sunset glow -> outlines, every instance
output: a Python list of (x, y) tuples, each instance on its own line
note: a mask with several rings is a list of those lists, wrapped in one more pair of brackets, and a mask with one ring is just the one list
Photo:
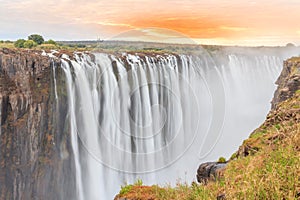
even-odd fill
[[(134, 29), (141, 30), (145, 29), (153, 31), (152, 35), (159, 34), (163, 36), (161, 40), (169, 35), (163, 33), (155, 32), (160, 28), (172, 30), (191, 38), (197, 43), (212, 44), (247, 45), (253, 46), (258, 45), (284, 45), (290, 42), (300, 45), (300, 1), (296, 0), (265, 0), (261, 1), (241, 0), (214, 0), (210, 1), (190, 0), (154, 0), (150, 1), (146, 0), (90, 0), (86, 1), (80, 0), (73, 1), (69, 0), (58, 1), (26, 0), (23, 1), (17, 0), (10, 1), (6, 0), (0, 0), (1, 5), (0, 10), (0, 23), (1, 27), (0, 34), (0, 39), (14, 39), (26, 36), (31, 33), (41, 33), (47, 38), (52, 38), (58, 40), (85, 40), (90, 39), (94, 40), (98, 38), (105, 39), (113, 38), (120, 33)], [(141, 36), (146, 36), (142, 31), (136, 31), (134, 38), (138, 39)], [(154, 29), (147, 29), (150, 27)]]

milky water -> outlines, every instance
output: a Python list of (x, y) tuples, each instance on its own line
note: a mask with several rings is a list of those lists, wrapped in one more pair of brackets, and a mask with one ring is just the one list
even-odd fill
[(219, 56), (206, 54), (192, 55), (144, 55), (130, 54), (116, 55), (100, 53), (94, 53), (95, 61), (89, 55), (81, 54), (75, 55), (75, 60), (63, 61), (61, 66), (65, 73), (67, 84), (71, 140), (75, 163), (77, 193), (78, 199), (112, 199), (124, 183), (131, 183), (138, 179), (142, 179), (145, 184), (174, 184), (178, 180), (190, 182), (194, 180), (198, 165), (202, 162), (214, 160), (221, 156), (229, 157), (249, 134), (264, 121), (266, 115), (270, 108), (270, 102), (276, 87), (274, 83), (279, 75), (282, 68), (282, 62), (288, 55), (277, 53), (271, 53), (265, 54), (259, 51), (241, 51), (232, 50), (226, 52)]

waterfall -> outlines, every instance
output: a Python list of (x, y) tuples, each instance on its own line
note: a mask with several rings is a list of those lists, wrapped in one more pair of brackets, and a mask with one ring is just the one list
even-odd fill
[(262, 122), (270, 107), (269, 103), (275, 89), (275, 81), (281, 70), (284, 56), (275, 54), (249, 53), (243, 53), (229, 51), (213, 57), (208, 54), (195, 55), (155, 54), (149, 55), (124, 53), (120, 55), (101, 53), (95, 53), (91, 56), (87, 54), (75, 54), (74, 61), (64, 57), (61, 66), (65, 73), (67, 84), (71, 140), (74, 156), (78, 199), (112, 199), (122, 184), (134, 182), (137, 178), (141, 178), (146, 184), (161, 183), (159, 184), (175, 183), (180, 177), (189, 182), (193, 180), (199, 163), (204, 161), (215, 160), (220, 156), (229, 157), (231, 153), (235, 151), (244, 138)]
[(76, 187), (78, 200), (83, 200), (83, 191), (82, 180), (80, 163), (78, 141), (77, 133), (76, 118), (74, 107), (75, 101), (73, 93), (74, 93), (74, 87), (72, 81), (72, 77), (70, 67), (67, 61), (62, 60), (62, 64), (61, 66), (64, 71), (65, 72), (68, 84), (67, 83), (69, 109), (70, 121), (71, 129), (70, 127), (71, 137), (71, 142), (73, 150), (75, 163), (76, 175)]
[(57, 86), (56, 75), (56, 70), (57, 66), (55, 64), (53, 60), (52, 61), (53, 73), (54, 87), (54, 91), (56, 103), (57, 104), (58, 104), (57, 100), (58, 102)]

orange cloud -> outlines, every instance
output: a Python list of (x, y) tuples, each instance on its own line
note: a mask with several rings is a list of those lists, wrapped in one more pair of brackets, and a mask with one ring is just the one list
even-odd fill
[(242, 41), (256, 41), (260, 44), (263, 44), (263, 39), (267, 38), (275, 44), (282, 44), (287, 41), (300, 43), (298, 22), (300, 21), (300, 2), (296, 0), (263, 0), (259, 1), (247, 0), (242, 1), (238, 0), (216, 0), (212, 1), (184, 0), (103, 0), (99, 1), (95, 0), (77, 0), (73, 1), (69, 0), (58, 1), (50, 0), (45, 1), (39, 0), (30, 0), (16, 1), (2, 0), (0, 10), (0, 26), (6, 28), (0, 30), (0, 37), (14, 35), (21, 33), (25, 35), (32, 32), (40, 32), (58, 39), (62, 38), (62, 34), (70, 39), (94, 39), (98, 36), (109, 38), (122, 32), (137, 28), (156, 27), (177, 31), (192, 38), (196, 38), (199, 41), (227, 41), (240, 43)]

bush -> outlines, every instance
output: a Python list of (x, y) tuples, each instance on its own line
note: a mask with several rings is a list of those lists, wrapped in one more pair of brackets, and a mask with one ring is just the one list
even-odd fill
[(18, 39), (14, 44), (15, 47), (18, 48), (24, 48), (24, 43), (27, 41), (23, 39)]
[(218, 163), (225, 163), (226, 161), (227, 160), (223, 157), (221, 157), (218, 159)]
[(28, 41), (25, 41), (23, 46), (25, 47), (23, 48), (29, 48), (29, 49), (38, 45), (37, 44), (35, 41), (31, 40), (26, 40)]
[(4, 41), (2, 40), (0, 40), (0, 43), (4, 43)]
[(57, 49), (57, 46), (52, 44), (48, 44), (44, 43), (44, 44), (39, 45), (39, 48), (43, 49), (47, 50), (45, 49), (49, 50), (53, 49)]
[(40, 35), (36, 34), (31, 34), (33, 35), (28, 36), (28, 40), (32, 40), (33, 41), (39, 45), (43, 43), (44, 42), (44, 38)]
[(47, 41), (43, 43), (47, 44), (51, 44), (56, 45), (57, 44), (54, 40), (50, 39)]

